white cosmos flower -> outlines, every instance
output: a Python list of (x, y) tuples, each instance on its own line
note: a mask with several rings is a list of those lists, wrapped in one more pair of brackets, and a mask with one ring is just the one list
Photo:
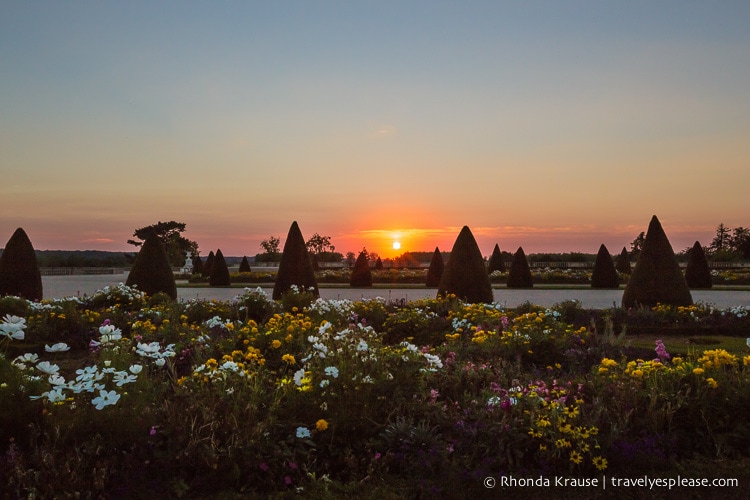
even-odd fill
[(4, 335), (11, 339), (23, 340), (25, 336), (24, 330), (26, 326), (26, 322), (25, 318), (12, 315), (5, 315), (3, 318), (3, 323), (0, 323), (0, 335)]
[(99, 328), (100, 336), (100, 341), (105, 344), (120, 340), (122, 339), (122, 334), (121, 330), (113, 325), (109, 324), (110, 325), (104, 325)]
[(325, 373), (325, 374), (334, 378), (338, 378), (339, 374), (339, 370), (335, 367), (334, 366), (330, 366), (324, 369)]
[(59, 386), (46, 393), (49, 401), (53, 403), (65, 401), (66, 397), (63, 391), (63, 387)]
[(26, 353), (19, 356), (14, 359), (11, 363), (17, 366), (22, 369), (25, 369), (27, 363), (32, 364), (36, 364), (39, 360), (39, 356), (35, 353)]
[(137, 353), (143, 356), (151, 356), (155, 354), (158, 354), (160, 350), (160, 346), (159, 342), (153, 342), (146, 344), (139, 342), (137, 345)]
[(42, 361), (36, 365), (37, 369), (46, 374), (50, 375), (54, 375), (58, 373), (59, 369), (59, 365), (52, 364), (48, 361)]
[(64, 386), (66, 383), (66, 379), (58, 374), (52, 374), (48, 379), (48, 380), (51, 385), (60, 386)]
[(99, 396), (94, 398), (91, 402), (94, 404), (97, 410), (101, 410), (106, 406), (116, 404), (119, 399), (120, 399), (120, 395), (115, 391), (107, 391), (102, 389)]
[(310, 437), (310, 430), (305, 427), (299, 426), (296, 430), (296, 437), (301, 439)]
[(64, 352), (70, 350), (70, 348), (66, 343), (62, 342), (61, 343), (57, 343), (51, 346), (45, 344), (45, 351), (51, 353), (60, 352)]
[(303, 369), (299, 369), (301, 370), (296, 371), (293, 377), (294, 382), (297, 386), (301, 386), (302, 384), (302, 379), (303, 379), (305, 375), (305, 370)]
[(367, 351), (369, 347), (367, 343), (362, 339), (360, 339), (356, 349), (358, 350), (356, 351)]
[(120, 387), (126, 384), (135, 382), (137, 379), (136, 375), (129, 374), (123, 371), (124, 372), (116, 372), (114, 375), (113, 380), (119, 388)]
[(165, 358), (159, 357), (161, 358), (156, 359), (156, 361), (154, 362), (156, 366), (162, 367), (164, 366), (166, 362)]
[(132, 374), (137, 375), (140, 373), (141, 373), (143, 367), (139, 364), (134, 364), (129, 367), (129, 370)]

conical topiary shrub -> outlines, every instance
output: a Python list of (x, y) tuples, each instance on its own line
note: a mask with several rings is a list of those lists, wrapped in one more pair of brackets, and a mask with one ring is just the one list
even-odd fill
[(523, 249), (519, 247), (513, 257), (507, 280), (507, 288), (533, 288), (533, 280), (527, 258)]
[(438, 287), (445, 269), (445, 265), (441, 254), (438, 247), (436, 247), (431, 259), (426, 278), (425, 283), (427, 287)]
[(650, 223), (641, 251), (632, 274), (623, 294), (622, 303), (622, 308), (630, 308), (638, 306), (653, 307), (659, 303), (667, 305), (680, 306), (692, 305), (692, 297), (679, 266), (670, 243), (657, 217), (653, 216)]
[(631, 274), (632, 268), (631, 270), (630, 256), (625, 247), (623, 247), (622, 251), (618, 256), (615, 265), (616, 269), (619, 273), (624, 274), (629, 276)]
[(702, 289), (708, 289), (712, 288), (712, 276), (704, 250), (697, 240), (689, 252), (689, 258), (685, 272), (685, 280), (689, 288)]
[(490, 257), (487, 271), (489, 275), (495, 271), (505, 272), (506, 268), (504, 262), (503, 257), (498, 244), (496, 244)]
[(200, 274), (202, 275), (204, 267), (203, 262), (199, 255), (195, 254), (192, 259), (193, 269), (193, 274)]
[(135, 259), (126, 281), (127, 286), (134, 286), (149, 296), (161, 292), (165, 293), (173, 299), (177, 299), (176, 283), (163, 245), (159, 237), (154, 233), (147, 237)]
[(603, 243), (598, 251), (593, 270), (591, 284), (592, 288), (618, 288), (619, 282), (616, 269), (612, 258), (605, 245)]
[(438, 297), (452, 294), (469, 303), (491, 303), (494, 299), (493, 293), (483, 258), (475, 239), (468, 226), (464, 226), (457, 237), (446, 265), (437, 292)]
[(350, 278), (350, 286), (355, 287), (368, 287), (372, 286), (372, 276), (366, 251), (363, 250), (359, 255), (352, 270)]
[(242, 273), (247, 273), (251, 272), (251, 268), (248, 261), (246, 256), (243, 256), (243, 258), (240, 264), (238, 272)]
[(214, 251), (210, 251), (205, 262), (203, 266), (202, 273), (201, 275), (204, 277), (210, 277), (215, 257)]
[(217, 287), (220, 286), (229, 286), (231, 283), (228, 267), (222, 252), (219, 248), (215, 254), (208, 285)]
[(283, 294), (289, 291), (292, 285), (307, 291), (312, 287), (312, 292), (315, 297), (319, 297), (319, 290), (304, 239), (296, 221), (294, 221), (289, 230), (282, 254), (272, 296), (273, 300), (280, 300)]
[(38, 301), (43, 299), (43, 288), (40, 271), (33, 246), (23, 228), (17, 228), (7, 243), (0, 258), (0, 296), (8, 295), (21, 297), (31, 301)]

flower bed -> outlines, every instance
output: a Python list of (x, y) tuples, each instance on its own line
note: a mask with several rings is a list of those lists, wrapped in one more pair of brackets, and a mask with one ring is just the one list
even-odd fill
[[(657, 342), (650, 358), (628, 359), (609, 318), (609, 328), (593, 328), (572, 320), (585, 314), (568, 303), (548, 309), (528, 305), (506, 310), (496, 304), (466, 304), (452, 297), (403, 303), (383, 301), (314, 300), (311, 294), (298, 290), (274, 303), (259, 289), (247, 289), (232, 302), (200, 301), (177, 303), (160, 296), (148, 298), (132, 288), (110, 287), (88, 297), (29, 303), (19, 298), (0, 298), (0, 474), (4, 496), (65, 496), (83, 492), (95, 496), (122, 497), (235, 494), (392, 497), (486, 493), (486, 479), (512, 475), (553, 480), (558, 477), (581, 478), (697, 470), (696, 462), (742, 463), (750, 453), (750, 427), (743, 424), (750, 405), (750, 353), (701, 348), (672, 360), (668, 344)], [(642, 323), (722, 321), (747, 329), (746, 314), (741, 308), (726, 311), (653, 309), (635, 318)]]

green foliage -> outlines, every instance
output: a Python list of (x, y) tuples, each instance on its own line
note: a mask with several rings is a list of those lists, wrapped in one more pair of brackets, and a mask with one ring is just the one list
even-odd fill
[(698, 289), (708, 289), (712, 288), (712, 276), (704, 250), (697, 240), (689, 252), (689, 258), (685, 272), (685, 280), (689, 288)]
[(445, 267), (443, 259), (438, 247), (436, 247), (431, 259), (426, 278), (425, 283), (427, 287), (435, 287), (439, 286)]
[(0, 317), (7, 315), (12, 315), (22, 317), (29, 315), (30, 307), (27, 300), (16, 296), (0, 296)]
[(592, 288), (618, 288), (619, 282), (613, 259), (605, 245), (602, 244), (598, 252), (593, 271), (591, 284)]
[(213, 262), (209, 283), (210, 286), (229, 286), (231, 283), (230, 277), (227, 265), (222, 252), (218, 249)]
[(238, 296), (236, 300), (238, 309), (238, 316), (241, 320), (248, 321), (253, 321), (260, 323), (268, 319), (274, 310), (274, 304), (260, 287), (253, 290), (246, 288), (244, 293)]
[(162, 243), (158, 236), (154, 233), (147, 237), (141, 248), (129, 273), (125, 285), (131, 287), (136, 287), (148, 295), (153, 295), (162, 291), (176, 301), (177, 293), (175, 279)]
[(25, 231), (21, 228), (17, 228), (7, 243), (0, 257), (0, 296), (8, 295), (21, 297), (31, 300), (41, 300), (43, 296), (43, 290), (41, 276), (34, 249)]
[(484, 261), (475, 239), (468, 226), (464, 226), (456, 239), (439, 285), (437, 295), (442, 296), (454, 295), (460, 299), (470, 303), (491, 303), (494, 298)]
[(669, 241), (657, 217), (654, 215), (651, 220), (638, 260), (623, 294), (622, 307), (627, 309), (638, 306), (654, 306), (658, 303), (679, 306), (686, 306), (692, 304), (692, 297)]
[[(750, 460), (750, 427), (745, 422), (750, 400), (750, 360), (743, 336), (730, 351), (704, 347), (697, 336), (685, 356), (676, 357), (669, 339), (640, 359), (625, 357), (624, 336), (609, 320), (609, 314), (629, 317), (637, 311), (607, 310), (603, 333), (569, 323), (590, 313), (571, 300), (546, 309), (529, 304), (510, 310), (495, 304), (467, 304), (452, 296), (394, 305), (380, 299), (363, 301), (313, 300), (312, 292), (290, 287), (283, 310), (260, 290), (248, 290), (234, 302), (159, 300), (123, 286), (97, 292), (92, 298), (27, 304), (26, 338), (0, 341), (0, 497), (59, 497), (144, 498), (150, 496), (201, 498), (347, 498), (488, 497), (481, 479), (502, 473), (520, 478), (621, 477), (659, 472), (662, 477), (739, 477), (744, 485)], [(702, 323), (705, 319), (736, 322), (745, 333), (750, 318), (743, 306), (720, 312), (711, 307), (662, 307), (638, 311), (640, 319), (660, 325)], [(43, 346), (69, 337), (72, 327), (86, 333), (86, 342), (70, 343), (71, 350), (50, 352)], [(119, 399), (98, 409), (99, 384)], [(552, 496), (579, 497), (594, 490), (565, 491), (552, 486)], [(38, 376), (56, 365), (61, 380)], [(634, 498), (651, 494), (646, 487), (625, 492)], [(7, 354), (17, 341), (22, 350)]]
[(289, 230), (282, 255), (273, 291), (273, 300), (279, 300), (293, 285), (306, 290), (312, 288), (314, 297), (319, 297), (318, 287), (303, 236), (296, 221), (294, 221)]
[(370, 269), (367, 251), (363, 250), (359, 255), (352, 270), (350, 278), (350, 286), (355, 287), (368, 287), (372, 286), (372, 273)]
[(623, 247), (622, 251), (617, 257), (615, 265), (616, 271), (624, 275), (630, 275), (632, 270), (631, 268), (630, 257), (625, 247)]
[(490, 274), (495, 271), (504, 272), (506, 271), (503, 255), (499, 248), (499, 244), (496, 244), (490, 257), (487, 270)]
[(519, 247), (513, 257), (507, 281), (507, 288), (533, 288), (533, 280), (527, 259), (522, 247)]

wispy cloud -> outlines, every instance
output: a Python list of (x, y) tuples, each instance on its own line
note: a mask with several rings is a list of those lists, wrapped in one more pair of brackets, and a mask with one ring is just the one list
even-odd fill
[(88, 238), (90, 239), (85, 239), (81, 241), (84, 243), (111, 243), (115, 242), (115, 240), (110, 238)]

